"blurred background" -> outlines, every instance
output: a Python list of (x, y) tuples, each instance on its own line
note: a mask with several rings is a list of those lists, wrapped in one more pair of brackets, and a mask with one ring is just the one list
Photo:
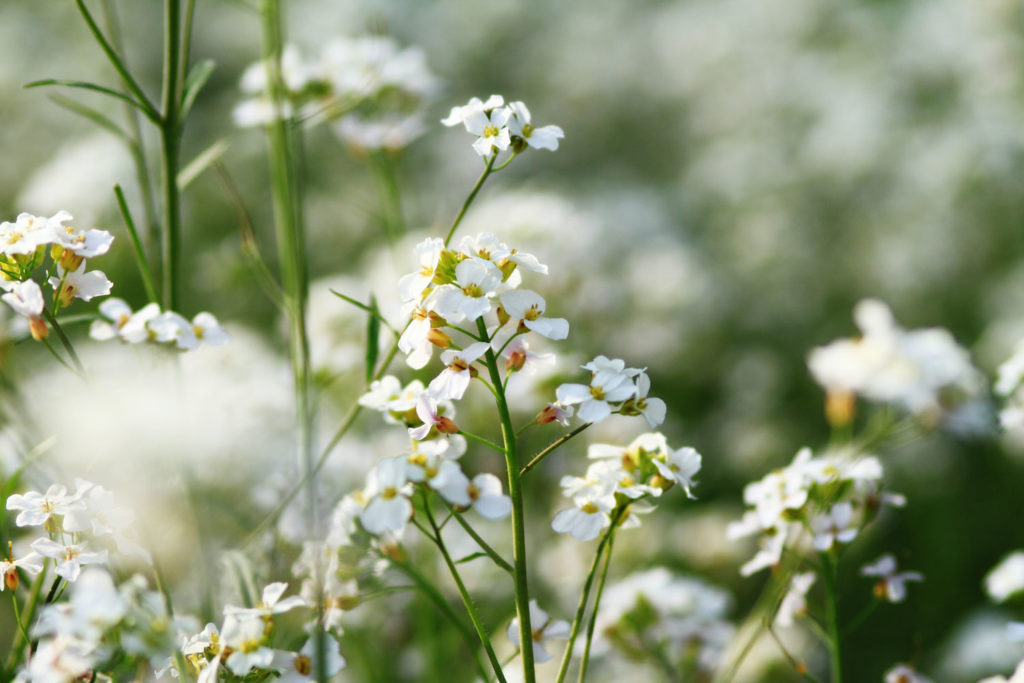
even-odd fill
[[(460, 230), (463, 235), (486, 230), (548, 263), (552, 275), (532, 284), (573, 327), (553, 373), (521, 387), (519, 419), (532, 417), (560, 381), (575, 381), (577, 365), (600, 353), (648, 368), (654, 389), (670, 406), (664, 431), (674, 446), (692, 445), (705, 456), (695, 503), (669, 495), (641, 529), (621, 535), (612, 579), (655, 565), (702, 577), (732, 594), (731, 619), (744, 617), (767, 577), (737, 574), (753, 547), (724, 540), (724, 525), (742, 515), (742, 486), (829, 439), (822, 393), (805, 368), (806, 352), (839, 336), (854, 336), (851, 307), (866, 296), (884, 299), (904, 327), (947, 326), (990, 375), (1024, 335), (1024, 20), (1021, 3), (1008, 0), (774, 0), (455, 2), (293, 0), (287, 3), (288, 40), (312, 60), (334, 39), (378, 35), (421, 49), (437, 83), (425, 101), (425, 131), (401, 150), (370, 154), (323, 124), (306, 128), (306, 160), (313, 344), (321, 395), (322, 444), (362, 386), (365, 315), (330, 294), (330, 287), (365, 301), (372, 292), (389, 318), (398, 320), (396, 278), (414, 267), (411, 246), (426, 235), (443, 235), (481, 169), (465, 132), (438, 124), (453, 106), (494, 93), (529, 104), (536, 125), (557, 124), (566, 132), (558, 152), (529, 151), (488, 182)], [(211, 310), (233, 335), (232, 345), (184, 356), (179, 369), (117, 344), (91, 342), (80, 327), (75, 341), (98, 374), (94, 386), (83, 387), (28, 342), (4, 351), (10, 425), (0, 463), (7, 468), (44, 436), (58, 434), (39, 466), (64, 477), (89, 476), (134, 501), (183, 593), (208, 610), (193, 559), (201, 556), (209, 578), (220, 550), (234, 547), (294, 479), (288, 366), (283, 323), (242, 253), (238, 214), (222, 176), (210, 169), (185, 192), (185, 316)], [(1007, 438), (937, 434), (880, 453), (890, 488), (907, 494), (909, 505), (886, 515), (849, 549), (841, 586), (845, 604), (866, 602), (871, 586), (856, 570), (886, 551), (927, 577), (903, 605), (882, 607), (849, 642), (849, 681), (876, 681), (895, 661), (911, 662), (940, 681), (967, 681), (1011, 668), (1024, 651), (1002, 641), (1006, 615), (986, 606), (981, 578), (1007, 552), (1023, 546), (1024, 445)], [(74, 96), (120, 120), (120, 106), (79, 93), (21, 86), (48, 77), (118, 83), (71, 3), (0, 4), (0, 219), (69, 210), (79, 226), (106, 228), (118, 237), (101, 266), (133, 308), (146, 303), (110, 187), (124, 184), (137, 217), (144, 214), (131, 157), (114, 137), (49, 100), (52, 95)], [(185, 160), (223, 140), (222, 163), (245, 202), (265, 258), (274, 254), (264, 137), (232, 123), (242, 71), (260, 55), (258, 14), (245, 2), (198, 2), (192, 56), (217, 63), (185, 130)], [(459, 643), (417, 641), (438, 625), (428, 606), (400, 614), (397, 596), (355, 612), (348, 637), (351, 680), (432, 680)], [(537, 586), (549, 612), (569, 617), (592, 549), (545, 529), (559, 502), (557, 477), (585, 469), (585, 441), (563, 450), (526, 489), (535, 500)], [(324, 506), (359, 484), (376, 459), (401, 451), (404, 437), (371, 413), (336, 450), (324, 479)], [(158, 4), (118, 2), (127, 59), (150, 96), (159, 95), (161, 20)], [(285, 574), (294, 555), (287, 513), (260, 556)], [(770, 644), (742, 680), (799, 680)], [(629, 442), (641, 429), (632, 421), (612, 421), (587, 434), (590, 441)], [(511, 613), (510, 587), (480, 600), (495, 629), (503, 628)], [(402, 653), (389, 661), (353, 655), (380, 635)], [(381, 162), (398, 190), (382, 186)], [(416, 375), (399, 362), (394, 368), (406, 380)], [(387, 212), (397, 196), (402, 219)], [(536, 450), (554, 431), (534, 435)]]

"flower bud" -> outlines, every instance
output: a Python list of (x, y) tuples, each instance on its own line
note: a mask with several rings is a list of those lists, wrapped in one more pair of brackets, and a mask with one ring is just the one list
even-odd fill
[(427, 340), (432, 344), (442, 349), (447, 348), (451, 345), (451, 337), (441, 330), (433, 327), (427, 334)]
[(4, 582), (7, 588), (13, 591), (17, 590), (19, 583), (19, 578), (17, 573), (17, 569), (12, 565), (4, 574)]
[(852, 392), (840, 390), (830, 390), (826, 392), (825, 411), (826, 417), (830, 425), (834, 428), (839, 428), (847, 425), (854, 417), (856, 406), (856, 400), (855, 396)]
[(516, 349), (509, 354), (505, 364), (506, 372), (520, 371), (524, 366), (527, 359), (526, 351)]
[(541, 411), (536, 420), (537, 424), (545, 424), (556, 421), (565, 421), (571, 413), (567, 409), (553, 404), (550, 404)]
[(440, 416), (435, 423), (435, 426), (438, 432), (446, 434), (454, 434), (459, 432), (459, 429), (453, 420), (447, 417)]
[(510, 317), (505, 310), (503, 306), (499, 306), (496, 312), (499, 324), (499, 326), (503, 326), (509, 321)]
[(77, 270), (81, 264), (84, 258), (70, 250), (64, 249), (62, 254), (59, 258), (55, 258), (60, 264), (63, 269), (68, 272), (73, 272)]
[(45, 321), (40, 316), (33, 316), (29, 318), (29, 328), (32, 338), (36, 341), (41, 341), (47, 338), (49, 333), (48, 327)]

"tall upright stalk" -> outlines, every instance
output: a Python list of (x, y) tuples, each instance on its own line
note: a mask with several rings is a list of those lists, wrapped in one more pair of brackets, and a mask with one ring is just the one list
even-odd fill
[(164, 0), (164, 39), (163, 84), (160, 125), (163, 205), (162, 259), (162, 306), (168, 310), (177, 310), (179, 302), (180, 242), (180, 195), (177, 183), (177, 178), (180, 166), (181, 122), (179, 117), (182, 91), (181, 74), (181, 21), (180, 0)]
[(838, 600), (838, 559), (827, 553), (822, 553), (822, 570), (825, 586), (825, 626), (829, 641), (829, 645), (831, 676), (832, 683), (842, 683), (841, 632), (839, 627)]
[[(494, 388), (501, 426), (508, 478), (509, 492), (512, 504), (514, 591), (518, 619), (523, 671), (525, 683), (535, 683), (536, 679), (533, 649), (533, 636), (530, 618), (526, 551), (524, 503), (520, 479), (520, 465), (518, 456), (517, 441), (498, 367), (497, 358), (493, 350), (489, 348), (486, 353), (485, 360), (491, 382)], [(479, 334), (485, 340), (488, 336), (485, 322), (480, 317), (477, 321)], [(490, 170), (489, 164), (474, 193)]]
[[(311, 391), (311, 374), (305, 312), (308, 295), (305, 237), (296, 151), (300, 142), (292, 122), (276, 115), (267, 126), (271, 187), (276, 235), (282, 284), (287, 303), (290, 354), (293, 376), (296, 417), (297, 452), (300, 480), (305, 482), (308, 530), (312, 537), (317, 537), (320, 525), (316, 509), (316, 480), (311, 474), (315, 466), (312, 440), (313, 422)], [(283, 27), (279, 0), (261, 0), (263, 52), (270, 98), (276, 112), (283, 112), (286, 90), (281, 70), (281, 57), (283, 49)], [(315, 669), (318, 682), (326, 681), (326, 646), (322, 630), (318, 629), (315, 638)], [(316, 575), (314, 579), (318, 594), (322, 593), (323, 576)], [(323, 609), (322, 600), (318, 600), (318, 617)]]

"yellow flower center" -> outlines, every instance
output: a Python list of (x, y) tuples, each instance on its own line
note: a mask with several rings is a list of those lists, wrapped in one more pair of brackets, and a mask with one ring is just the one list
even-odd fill
[(398, 490), (394, 487), (388, 487), (381, 493), (381, 497), (386, 500), (394, 499), (398, 494)]
[(599, 512), (599, 508), (592, 502), (586, 502), (581, 508), (582, 511), (587, 514), (595, 514)]

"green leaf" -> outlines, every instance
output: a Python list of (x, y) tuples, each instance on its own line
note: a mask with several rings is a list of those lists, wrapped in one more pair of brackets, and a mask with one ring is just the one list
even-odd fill
[(387, 321), (379, 311), (376, 306), (375, 300), (371, 299), (372, 307), (335, 290), (330, 289), (333, 294), (354, 306), (363, 310), (375, 317), (397, 337), (401, 334)]
[(197, 156), (183, 168), (179, 172), (177, 178), (177, 183), (179, 191), (183, 191), (192, 181), (220, 159), (229, 147), (227, 140), (221, 139), (211, 145)]
[(59, 95), (50, 95), (49, 99), (58, 105), (93, 122), (122, 140), (127, 144), (132, 145), (133, 142), (126, 132), (118, 125), (105, 115), (94, 109), (69, 98)]
[(190, 70), (188, 74), (184, 85), (182, 105), (181, 108), (180, 119), (184, 120), (188, 115), (198, 94), (208, 81), (215, 68), (215, 62), (211, 59), (206, 59), (194, 65)]
[(260, 599), (261, 594), (258, 589), (255, 578), (255, 573), (249, 558), (240, 551), (229, 551), (224, 555), (222, 560), (235, 582), (243, 607), (254, 607)]
[(29, 83), (24, 86), (26, 89), (31, 88), (51, 86), (56, 86), (69, 87), (90, 90), (96, 92), (115, 98), (128, 103), (140, 110), (146, 117), (155, 122), (159, 119), (154, 117), (153, 112), (145, 105), (133, 98), (125, 94), (112, 89), (89, 82), (68, 80), (52, 79), (45, 79)]
[(488, 554), (484, 552), (476, 552), (471, 554), (454, 561), (454, 564), (460, 564), (469, 562), (477, 559), (484, 558), (489, 558)]
[(367, 325), (366, 372), (366, 383), (370, 384), (374, 376), (379, 353), (380, 317), (375, 297), (371, 295), (370, 302), (371, 314), (368, 318)]

